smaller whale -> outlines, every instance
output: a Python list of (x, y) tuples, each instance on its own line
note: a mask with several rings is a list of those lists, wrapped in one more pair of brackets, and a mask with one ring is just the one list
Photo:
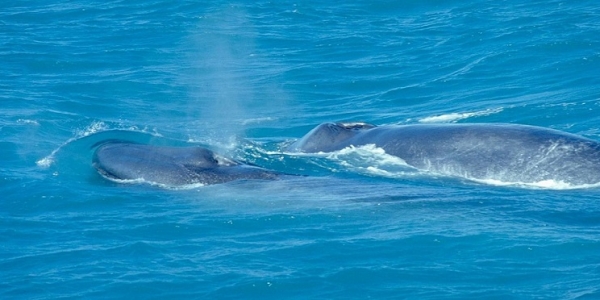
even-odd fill
[(286, 151), (310, 153), (337, 151), (350, 146), (374, 145), (382, 149), (388, 154), (401, 158), (408, 165), (417, 169), (447, 175), (479, 180), (497, 180), (502, 182), (525, 183), (538, 183), (550, 181), (566, 183), (572, 185), (583, 185), (600, 184), (600, 142), (557, 130), (525, 125), (507, 124), (426, 124), (377, 126), (366, 123), (325, 123), (316, 127), (303, 137), (289, 146)]
[(98, 146), (93, 156), (92, 165), (102, 176), (110, 180), (117, 181), (142, 180), (149, 183), (171, 186), (178, 186), (194, 184), (211, 185), (237, 180), (250, 179), (273, 180), (279, 178), (280, 173), (249, 165), (221, 156), (210, 150), (202, 147), (177, 147), (157, 146), (114, 141), (105, 141)]

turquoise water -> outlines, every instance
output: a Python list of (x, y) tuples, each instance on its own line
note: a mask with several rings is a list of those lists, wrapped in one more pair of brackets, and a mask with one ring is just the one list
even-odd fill
[[(600, 298), (600, 193), (598, 187), (582, 188), (556, 183), (546, 186), (507, 185), (410, 172), (373, 148), (328, 155), (292, 155), (280, 149), (323, 121), (363, 121), (379, 124), (496, 122), (526, 124), (554, 128), (600, 141), (600, 5), (595, 1), (358, 1), (351, 4), (322, 1), (273, 2), (121, 1), (72, 1), (62, 3), (54, 1), (9, 1), (0, 5), (0, 296), (5, 299), (86, 298), (295, 298), (530, 299), (534, 298), (589, 299)], [(91, 168), (92, 145), (101, 140), (117, 138), (168, 145), (204, 145), (235, 158), (277, 170), (294, 171), (309, 176), (277, 181), (243, 181), (205, 187), (165, 188), (149, 185), (118, 184), (104, 180)]]

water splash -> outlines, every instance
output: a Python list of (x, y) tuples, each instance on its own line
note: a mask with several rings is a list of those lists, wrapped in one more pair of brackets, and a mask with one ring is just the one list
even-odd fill
[[(349, 170), (356, 173), (393, 178), (405, 177), (417, 174), (416, 170), (399, 157), (387, 154), (384, 149), (378, 147), (373, 144), (358, 146), (351, 146), (338, 151), (325, 153), (321, 152), (314, 154), (299, 154), (307, 156), (316, 156), (325, 158), (336, 163), (344, 169)], [(293, 155), (299, 155), (297, 153)]]
[(592, 184), (580, 184), (578, 185), (569, 183), (564, 181), (556, 180), (544, 180), (536, 182), (521, 182), (517, 181), (511, 182), (507, 181), (503, 181), (492, 179), (486, 179), (466, 178), (468, 179), (477, 182), (489, 185), (499, 186), (520, 187), (518, 188), (538, 189), (561, 190), (585, 189), (592, 188), (596, 188), (600, 187), (600, 183)]
[(102, 176), (108, 180), (119, 184), (130, 185), (147, 184), (147, 185), (169, 190), (190, 190), (200, 188), (208, 185), (201, 183), (196, 183), (181, 185), (171, 185), (160, 183), (154, 182), (143, 178), (131, 179), (119, 179), (108, 177)]
[(77, 140), (95, 133), (100, 131), (107, 130), (107, 125), (103, 122), (94, 122), (86, 128), (77, 131), (75, 137), (70, 138), (54, 150), (48, 155), (40, 160), (36, 161), (36, 166), (43, 168), (47, 168), (51, 166), (54, 162), (55, 157), (58, 152), (64, 147), (69, 144)]
[(37, 166), (45, 169), (48, 168), (54, 164), (56, 156), (59, 152), (67, 146), (73, 143), (101, 132), (105, 132), (115, 130), (121, 130), (146, 134), (155, 137), (162, 137), (162, 135), (154, 130), (150, 130), (149, 128), (139, 129), (134, 126), (129, 126), (119, 125), (113, 126), (100, 121), (96, 121), (83, 128), (75, 131), (74, 136), (68, 139), (56, 148), (48, 155), (35, 162)]
[(493, 114), (499, 113), (499, 112), (503, 111), (503, 108), (497, 108), (493, 109), (488, 109), (480, 111), (470, 112), (456, 113), (452, 113), (439, 115), (422, 118), (418, 120), (421, 123), (446, 123), (455, 122), (464, 119), (475, 117), (487, 116)]

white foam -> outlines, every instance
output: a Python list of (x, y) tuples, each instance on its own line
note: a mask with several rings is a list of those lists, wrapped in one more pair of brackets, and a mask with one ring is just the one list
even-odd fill
[(333, 159), (338, 159), (354, 155), (365, 159), (366, 162), (377, 164), (381, 164), (398, 165), (407, 166), (406, 162), (400, 158), (392, 155), (388, 155), (383, 148), (378, 147), (374, 144), (366, 144), (368, 145), (357, 146), (350, 146), (335, 152), (325, 153), (328, 158)]
[(410, 166), (403, 160), (399, 157), (387, 154), (384, 149), (377, 147), (373, 144), (369, 144), (361, 146), (351, 146), (334, 152), (321, 154), (327, 158), (335, 161), (344, 167), (362, 173), (373, 175), (388, 177), (400, 177), (405, 176), (409, 173), (414, 174), (414, 168)]
[(510, 182), (493, 179), (485, 179), (465, 178), (473, 181), (490, 185), (499, 186), (511, 186), (523, 188), (539, 189), (562, 190), (583, 189), (600, 187), (600, 183), (590, 184), (573, 184), (559, 180), (552, 180), (552, 179), (535, 182), (522, 182), (518, 181)]
[(37, 121), (28, 119), (18, 119), (17, 122), (19, 124), (33, 125), (38, 126), (40, 125)]
[(56, 153), (66, 145), (71, 142), (75, 140), (75, 138), (71, 138), (57, 148), (52, 151), (49, 155), (35, 162), (38, 167), (45, 168), (47, 168), (51, 166), (54, 162), (54, 158)]
[(102, 176), (111, 181), (122, 184), (146, 184), (157, 187), (165, 189), (176, 190), (185, 190), (194, 189), (206, 186), (206, 184), (200, 183), (196, 183), (180, 185), (175, 186), (146, 180), (144, 178), (130, 179), (118, 179)]
[(58, 149), (56, 149), (56, 150), (46, 157), (43, 158), (37, 161), (36, 160), (36, 165), (43, 168), (47, 168), (51, 165), (52, 165), (54, 161), (53, 159), (54, 155)]
[(443, 123), (456, 122), (456, 121), (473, 117), (485, 116), (501, 112), (504, 108), (497, 108), (495, 109), (487, 109), (482, 111), (470, 112), (456, 113), (452, 113), (434, 116), (427, 117), (419, 119), (419, 123)]
[(241, 122), (243, 126), (244, 125), (255, 124), (267, 122), (276, 121), (277, 119), (278, 118), (270, 117), (263, 117), (259, 118), (256, 118), (246, 119)]
[(94, 122), (89, 126), (85, 128), (82, 130), (78, 130), (76, 133), (77, 138), (88, 136), (97, 132), (107, 130), (108, 126), (103, 122), (99, 121), (100, 122)]

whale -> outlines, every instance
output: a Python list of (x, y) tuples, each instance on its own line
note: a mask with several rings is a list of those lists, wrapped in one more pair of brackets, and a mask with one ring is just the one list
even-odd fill
[(320, 124), (304, 136), (288, 146), (285, 150), (289, 152), (312, 153), (337, 151), (345, 148), (373, 145), (384, 150), (386, 154), (395, 156), (401, 159), (410, 167), (422, 171), (477, 180), (492, 180), (511, 183), (539, 183), (548, 182), (565, 183), (571, 185), (587, 185), (600, 184), (600, 142), (587, 138), (553, 129), (519, 124), (486, 124), (480, 123), (387, 125), (381, 126), (360, 122), (350, 123), (337, 122)]
[(104, 141), (97, 144), (92, 160), (92, 165), (102, 177), (112, 181), (121, 182), (140, 182), (168, 186), (179, 186), (199, 184), (204, 185), (210, 185), (224, 183), (232, 181), (253, 179), (262, 180), (273, 180), (279, 178), (280, 173), (244, 163), (223, 156), (203, 147), (197, 146), (182, 147), (160, 146), (133, 143), (121, 141)]

